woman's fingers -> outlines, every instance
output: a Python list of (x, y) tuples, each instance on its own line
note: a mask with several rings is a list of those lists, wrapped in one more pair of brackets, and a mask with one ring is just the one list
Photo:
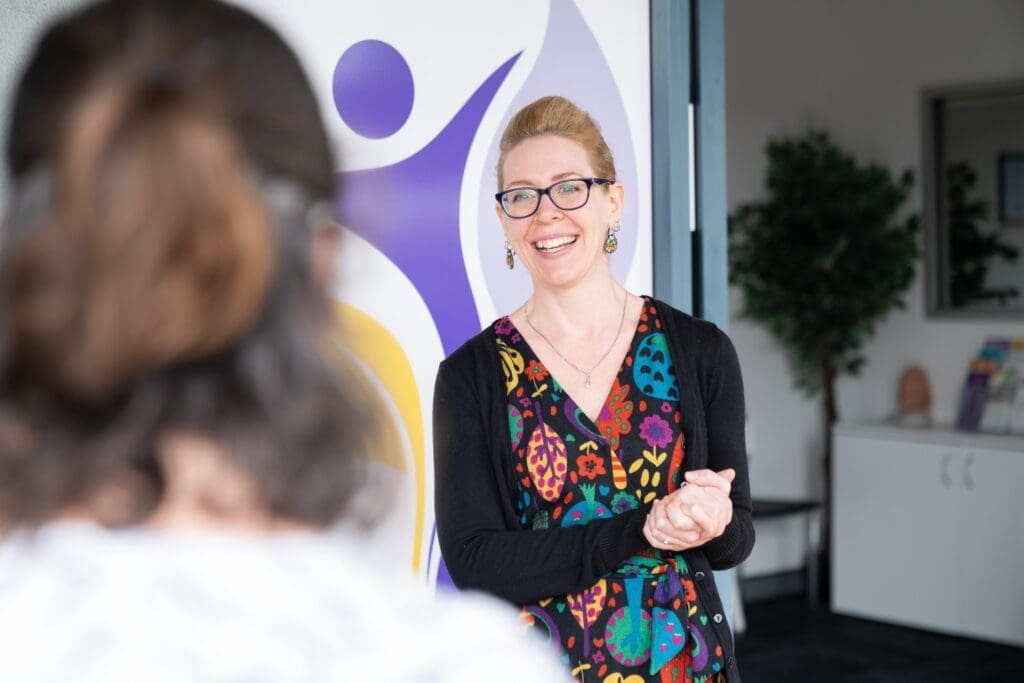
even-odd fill
[(717, 519), (717, 514), (721, 507), (721, 501), (726, 498), (720, 491), (698, 485), (682, 487), (662, 500), (662, 508), (669, 523), (675, 528), (681, 530), (699, 530), (704, 538), (720, 533), (721, 525)]
[(719, 489), (696, 485), (685, 487), (685, 492), (677, 492), (669, 499), (664, 500), (665, 513), (676, 528), (692, 529), (694, 524), (699, 527), (703, 540), (709, 540), (722, 534), (732, 517), (732, 500)]
[(650, 515), (644, 527), (644, 535), (650, 545), (655, 549), (677, 552), (700, 545), (703, 541), (698, 531), (686, 531), (682, 532), (674, 531), (667, 532), (658, 530)]
[(689, 509), (697, 505), (697, 503), (681, 503), (677, 501), (663, 503), (667, 523), (674, 529), (680, 531), (695, 531), (700, 532), (704, 526), (703, 522), (689, 513)]
[(704, 469), (688, 471), (684, 475), (686, 483), (715, 488), (729, 496), (731, 489), (731, 484), (734, 479), (736, 474), (734, 469), (730, 468), (718, 472), (708, 469)]
[(670, 511), (669, 507), (663, 499), (655, 500), (646, 519), (643, 532), (649, 544), (653, 547), (664, 550), (679, 551), (699, 544), (703, 534), (703, 530), (691, 520), (684, 518), (682, 526), (675, 526), (669, 519)]
[(729, 468), (718, 472), (707, 469), (685, 472), (685, 484), (665, 497), (654, 501), (645, 523), (643, 532), (651, 546), (658, 549), (677, 551), (698, 546), (721, 535), (732, 519), (731, 483), (736, 477), (735, 469)]
[(673, 539), (675, 543), (673, 545), (670, 549), (674, 551), (679, 551), (698, 546), (704, 542), (699, 532), (696, 531), (679, 533), (678, 538)]
[(659, 512), (661, 505), (661, 501), (656, 500), (652, 505), (652, 509), (648, 512), (643, 529), (643, 532), (649, 544), (653, 547), (662, 549), (668, 538), (666, 534), (658, 530), (655, 519)]
[(701, 531), (708, 533), (714, 533), (716, 529), (716, 520), (699, 504), (692, 504), (686, 510), (686, 515), (698, 525)]

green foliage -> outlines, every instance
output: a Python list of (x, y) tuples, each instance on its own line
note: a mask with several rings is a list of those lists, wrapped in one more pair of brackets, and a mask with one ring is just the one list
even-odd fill
[(825, 132), (811, 130), (802, 137), (775, 139), (767, 143), (767, 200), (741, 205), (730, 217), (730, 281), (741, 290), (744, 315), (763, 323), (785, 348), (795, 373), (797, 385), (812, 395), (842, 373), (857, 374), (866, 361), (860, 350), (874, 332), (875, 326), (893, 307), (903, 307), (901, 296), (912, 281), (919, 252), (917, 244), (918, 220), (916, 214), (898, 221), (895, 217), (913, 185), (913, 175), (908, 169), (896, 180), (885, 167), (873, 164), (863, 166), (833, 143)]
[(992, 288), (985, 286), (991, 259), (998, 257), (1010, 262), (1015, 262), (1020, 254), (1018, 249), (1001, 241), (997, 234), (983, 234), (977, 223), (988, 219), (988, 204), (983, 200), (969, 197), (977, 182), (977, 174), (965, 161), (948, 164), (946, 171), (947, 188), (946, 195), (946, 224), (949, 230), (950, 302), (953, 307), (963, 307), (973, 302), (996, 300), (1002, 305), (1018, 297), (1020, 293), (1016, 287)]

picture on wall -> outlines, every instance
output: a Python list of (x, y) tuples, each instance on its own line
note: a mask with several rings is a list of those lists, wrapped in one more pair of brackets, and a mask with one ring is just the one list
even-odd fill
[(999, 212), (1000, 222), (1005, 225), (1024, 226), (1024, 153), (1005, 153), (1000, 155), (998, 175), (999, 181)]

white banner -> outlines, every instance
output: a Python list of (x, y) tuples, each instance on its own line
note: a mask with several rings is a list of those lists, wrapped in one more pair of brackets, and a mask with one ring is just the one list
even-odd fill
[(650, 293), (652, 285), (650, 169), (650, 60), (648, 3), (616, 0), (520, 0), (514, 3), (467, 2), (460, 0), (355, 2), (246, 0), (240, 3), (269, 20), (296, 49), (322, 99), (323, 113), (340, 163), (337, 214), (345, 229), (336, 293), (342, 319), (357, 354), (385, 398), (404, 452), (377, 458), (390, 463), (401, 488), (398, 507), (382, 527), (377, 545), (432, 583), (448, 583), (434, 536), (431, 415), (433, 381), (439, 362), (473, 334), (522, 303), (531, 291), (525, 269), (506, 269), (502, 234), (495, 212), (497, 142), (506, 122), (520, 107), (543, 95), (563, 95), (590, 112), (601, 125), (626, 190), (626, 205), (612, 270), (632, 292)]

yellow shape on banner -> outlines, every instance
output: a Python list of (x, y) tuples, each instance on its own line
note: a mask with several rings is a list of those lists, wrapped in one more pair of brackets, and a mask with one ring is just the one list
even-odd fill
[[(386, 328), (369, 315), (350, 305), (336, 302), (340, 328), (344, 330), (343, 338), (349, 347), (371, 371), (385, 388), (399, 413), (411, 446), (416, 498), (412, 561), (413, 569), (418, 571), (421, 559), (425, 511), (425, 440), (423, 424), (423, 414), (412, 367), (400, 343)], [(402, 471), (406, 471), (404, 460), (393, 453), (382, 453), (377, 459), (395, 466)], [(396, 445), (402, 442), (398, 439), (384, 439)]]

